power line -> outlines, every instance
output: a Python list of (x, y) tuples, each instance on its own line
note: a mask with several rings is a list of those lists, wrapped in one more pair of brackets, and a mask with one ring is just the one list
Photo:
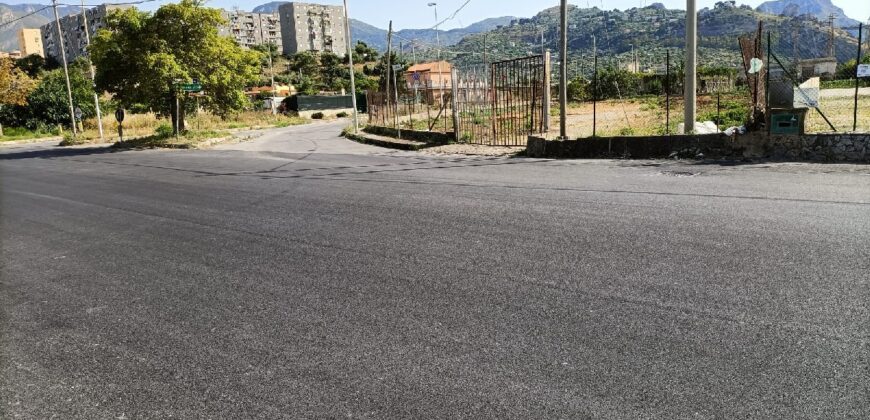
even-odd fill
[(14, 23), (22, 20), (26, 18), (37, 14), (47, 9), (49, 9), (53, 6), (46, 6), (31, 13), (27, 14), (15, 19), (5, 22), (0, 23), (0, 27), (2, 27), (13, 24)]
[[(96, 7), (104, 5), (116, 6), (117, 5), (136, 5), (160, 1), (166, 1), (164, 0), (139, 0), (139, 1), (93, 4), (88, 4), (80, 5), (76, 4), (58, 3), (58, 6), (75, 7)], [(10, 25), (34, 15), (38, 14), (44, 10), (49, 9), (54, 6), (46, 6), (42, 8), (27, 14), (6, 22), (0, 22), (0, 28)]]

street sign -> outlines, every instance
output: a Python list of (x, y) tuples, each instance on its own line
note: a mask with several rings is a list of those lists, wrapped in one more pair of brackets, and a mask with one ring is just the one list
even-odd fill
[(393, 65), (392, 67), (394, 71), (400, 71), (404, 69), (404, 65), (396, 64), (397, 65)]
[(750, 68), (748, 72), (748, 73), (753, 74), (759, 73), (763, 67), (763, 62), (761, 59), (757, 58), (753, 58), (750, 62)]
[(81, 120), (83, 115), (83, 113), (81, 109), (79, 107), (75, 107), (74, 113), (76, 120)]
[(198, 92), (202, 91), (202, 85), (197, 83), (183, 83), (185, 84), (180, 84), (180, 89), (185, 92)]
[(857, 72), (857, 77), (861, 78), (870, 77), (870, 64), (860, 64), (862, 65), (858, 65)]
[(419, 72), (414, 72), (413, 75), (413, 79), (414, 81), (418, 81), (420, 80), (420, 76)]
[(116, 120), (120, 123), (124, 121), (125, 117), (125, 112), (124, 108), (118, 108), (115, 112), (115, 116)]

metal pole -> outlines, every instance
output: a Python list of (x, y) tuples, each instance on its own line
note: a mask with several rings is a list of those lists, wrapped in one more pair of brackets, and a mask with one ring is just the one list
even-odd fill
[(568, 81), (567, 70), (567, 62), (568, 40), (567, 36), (568, 8), (567, 0), (561, 0), (561, 20), (560, 24), (561, 30), (561, 44), (560, 59), (561, 63), (560, 70), (560, 136), (563, 140), (567, 138), (567, 85)]
[(770, 74), (771, 48), (771, 33), (772, 32), (768, 31), (767, 42), (767, 69), (765, 72), (765, 103), (764, 110), (765, 120), (765, 124), (767, 128), (768, 136), (771, 132), (770, 115), (769, 106), (770, 108)]
[(401, 139), (401, 126), (399, 122), (399, 98), (398, 94), (397, 77), (396, 72), (393, 68), (392, 75), (393, 73), (393, 84), (395, 96), (396, 106), (395, 118), (395, 122), (398, 134), (398, 138)]
[[(98, 93), (96, 91), (94, 67), (90, 59), (89, 52), (86, 54), (93, 90), (94, 88), (94, 98), (96, 114), (100, 139), (104, 140), (104, 135), (101, 112)], [(84, 5), (84, 0), (82, 0), (81, 5), (82, 14), (85, 31), (86, 44), (89, 49), (90, 46), (89, 26)]]
[(390, 21), (389, 26), (387, 42), (386, 61), (386, 74), (384, 75), (385, 79), (385, 94), (384, 94), (387, 113), (391, 109), (390, 100), (390, 73), (392, 70), (391, 54), (392, 54), (391, 46), (392, 36), (392, 21)]
[(863, 38), (862, 40), (863, 30), (863, 23), (859, 23), (858, 45), (857, 54), (856, 64), (855, 87), (854, 103), (853, 116), (853, 131), (857, 131), (858, 98), (860, 82), (860, 80), (858, 77), (858, 67), (861, 63), (862, 47)]
[(436, 21), (435, 29), (437, 53), (438, 67), (439, 91), (439, 99), (441, 110), (440, 114), (444, 114), (445, 124), (445, 133), (446, 131), (446, 115), (444, 112), (444, 97), (443, 93), (445, 85), (444, 80), (441, 56), (440, 31), (439, 27), (440, 23), (438, 19), (437, 3), (433, 2), (427, 4), (431, 7), (433, 7)]
[(270, 42), (266, 43), (264, 34), (263, 29), (262, 14), (257, 14), (258, 21), (260, 28), (261, 41), (263, 41), (263, 44), (267, 46), (268, 50), (268, 60), (270, 68), (270, 73), (272, 93), (272, 98), (270, 101), (270, 105), (272, 110), (272, 114), (275, 115), (277, 114), (277, 107), (275, 106), (274, 99), (277, 95), (275, 86), (274, 71), (272, 55), (272, 48), (273, 44)]
[(668, 135), (670, 134), (669, 128), (670, 116), (670, 92), (671, 88), (670, 83), (670, 51), (669, 48), (666, 52), (666, 78), (665, 83), (666, 105), (666, 121), (665, 134)]
[(63, 64), (66, 84), (68, 96), (70, 116), (72, 124), (73, 137), (75, 137), (77, 133), (77, 129), (70, 81), (67, 61), (62, 31), (59, 19), (59, 15), (57, 9), (57, 0), (52, 0), (55, 18), (55, 22), (57, 26), (58, 38), (58, 44), (56, 47), (60, 50)]
[(694, 126), (696, 119), (696, 90), (697, 68), (697, 23), (696, 0), (687, 0), (686, 21), (686, 55), (685, 98), (684, 133), (689, 134), (694, 132)]
[(597, 41), (595, 36), (593, 36), (593, 64), (594, 68), (593, 73), (593, 90), (592, 94), (593, 106), (593, 132), (592, 136), (596, 138), (597, 132), (597, 110), (598, 82), (598, 70), (597, 47)]
[(355, 83), (355, 74), (353, 56), (353, 50), (351, 46), (351, 33), (349, 21), (349, 14), (347, 0), (344, 0), (345, 24), (345, 32), (349, 65), (351, 90), (353, 111), (353, 121), (354, 133), (358, 133), (359, 131), (358, 111), (357, 102), (357, 95)]

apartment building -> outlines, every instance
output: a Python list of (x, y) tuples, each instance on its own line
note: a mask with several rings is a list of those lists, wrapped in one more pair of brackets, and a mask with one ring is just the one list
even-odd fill
[(259, 45), (271, 43), (278, 47), (278, 51), (282, 51), (283, 47), (281, 25), (280, 19), (278, 13), (270, 14), (252, 13), (236, 10), (232, 11), (222, 11), (222, 15), (228, 24), (218, 27), (219, 35), (233, 37), (241, 47), (250, 48)]
[[(51, 57), (59, 61), (61, 60), (61, 47), (65, 50), (67, 59), (70, 63), (78, 58), (86, 55), (87, 44), (86, 39), (84, 19), (81, 13), (67, 16), (60, 19), (60, 27), (63, 34), (63, 41), (59, 40), (57, 23), (53, 21), (40, 27), (45, 57)], [(123, 9), (131, 7), (127, 5), (104, 5), (106, 4), (87, 9), (86, 13), (89, 33), (92, 38), (99, 29), (105, 27), (106, 18), (111, 11), (118, 9)]]
[(345, 34), (345, 15), (343, 6), (336, 6), (293, 2), (279, 6), (279, 12), (283, 42), (283, 54), (292, 55), (302, 51), (325, 52), (331, 52), (341, 56), (346, 55), (348, 45)]
[(18, 40), (19, 50), (22, 56), (25, 57), (35, 54), (44, 57), (44, 50), (41, 32), (40, 29), (30, 28), (21, 28), (18, 33)]

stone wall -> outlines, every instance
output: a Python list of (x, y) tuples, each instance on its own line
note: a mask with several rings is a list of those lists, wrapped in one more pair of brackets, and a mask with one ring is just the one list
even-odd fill
[[(410, 140), (431, 144), (448, 144), (456, 140), (453, 132), (446, 133), (401, 129), (401, 139)], [(398, 138), (398, 130), (394, 128), (370, 125), (362, 129), (367, 133), (389, 137)]]
[(714, 135), (594, 138), (562, 141), (529, 137), (526, 155), (534, 157), (569, 158), (666, 158), (671, 157), (717, 159), (722, 158), (756, 158), (778, 160), (830, 162), (870, 162), (870, 133), (819, 134), (801, 135), (775, 135), (769, 136), (765, 133), (752, 133), (747, 135), (730, 137), (720, 134)]

